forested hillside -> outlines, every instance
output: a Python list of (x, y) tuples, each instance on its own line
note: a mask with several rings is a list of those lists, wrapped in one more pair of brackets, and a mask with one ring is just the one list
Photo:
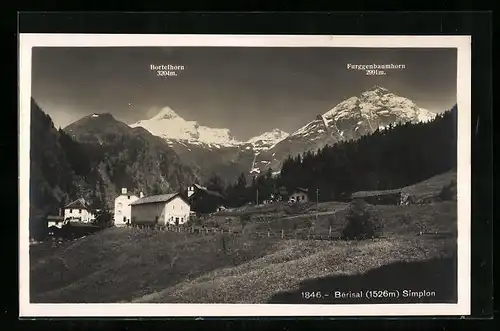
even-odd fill
[(56, 214), (61, 206), (89, 191), (92, 186), (92, 172), (87, 159), (80, 146), (60, 130), (56, 129), (50, 117), (42, 111), (32, 98), (31, 106), (30, 161), (30, 226), (32, 230), (43, 228), (41, 221), (47, 214)]
[(229, 204), (236, 205), (250, 201), (256, 201), (257, 191), (261, 201), (270, 197), (271, 193), (278, 193), (279, 189), (290, 191), (297, 187), (307, 188), (315, 200), (317, 188), (320, 200), (341, 200), (348, 197), (353, 192), (360, 190), (377, 190), (397, 188), (421, 181), (433, 176), (456, 168), (457, 150), (457, 105), (443, 113), (430, 122), (408, 123), (389, 127), (383, 130), (377, 130), (372, 134), (364, 136), (356, 140), (343, 141), (333, 145), (328, 145), (314, 153), (310, 151), (300, 155), (290, 156), (284, 161), (280, 175), (273, 179), (269, 172), (256, 178), (250, 187), (244, 189), (243, 180), (226, 188)]

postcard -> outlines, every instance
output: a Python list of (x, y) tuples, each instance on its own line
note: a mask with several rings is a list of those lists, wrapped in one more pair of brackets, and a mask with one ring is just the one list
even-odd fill
[(19, 292), (21, 317), (290, 316), (385, 316), (470, 315), (470, 245), (471, 177), (470, 173), (471, 63), (470, 36), (194, 35), (20, 34), (19, 71), (20, 128)]

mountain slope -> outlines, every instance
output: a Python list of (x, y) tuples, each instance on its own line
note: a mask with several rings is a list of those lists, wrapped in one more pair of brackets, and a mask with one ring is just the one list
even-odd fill
[(226, 183), (231, 183), (235, 181), (241, 173), (248, 173), (254, 158), (254, 153), (251, 148), (247, 149), (241, 146), (225, 147), (218, 147), (202, 144), (190, 144), (183, 141), (174, 141), (172, 140), (167, 143), (176, 153), (182, 162), (191, 167), (198, 169), (199, 178), (201, 182), (206, 182), (214, 173), (222, 179)]
[(126, 124), (118, 121), (109, 114), (94, 114), (83, 118), (66, 127), (64, 131), (74, 139), (83, 145), (92, 163), (92, 167), (98, 171), (108, 206), (112, 206), (115, 198), (123, 186), (131, 190), (143, 191), (146, 195), (180, 190), (197, 181), (197, 170), (189, 167), (182, 162), (172, 148), (161, 138), (154, 136), (143, 128), (131, 128)]
[(435, 114), (419, 107), (409, 99), (399, 96), (380, 86), (375, 86), (355, 97), (348, 98), (333, 108), (297, 130), (271, 148), (258, 155), (256, 161), (256, 168), (263, 164), (265, 168), (270, 167), (277, 169), (281, 168), (282, 161), (290, 155), (294, 156), (307, 151), (314, 151), (325, 146), (353, 139), (358, 139), (377, 130), (382, 130), (389, 126), (399, 123), (428, 121), (434, 118)]
[(166, 107), (150, 119), (138, 121), (129, 126), (133, 128), (143, 128), (152, 134), (165, 140), (170, 147), (176, 152), (182, 162), (194, 168), (198, 168), (201, 181), (207, 181), (214, 172), (227, 183), (235, 181), (241, 173), (248, 173), (254, 158), (254, 152), (265, 149), (287, 134), (277, 129), (252, 139), (247, 142), (240, 142), (233, 137), (228, 129), (212, 128), (200, 125), (195, 121), (188, 121), (182, 118), (169, 107)]

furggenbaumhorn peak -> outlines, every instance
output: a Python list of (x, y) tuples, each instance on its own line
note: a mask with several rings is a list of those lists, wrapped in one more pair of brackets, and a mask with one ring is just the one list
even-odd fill
[(399, 96), (380, 86), (374, 86), (358, 95), (351, 97), (341, 102), (325, 113), (317, 115), (315, 119), (297, 130), (271, 148), (258, 155), (255, 165), (263, 165), (278, 169), (282, 161), (289, 155), (295, 155), (310, 150), (314, 151), (325, 146), (352, 139), (357, 139), (364, 135), (371, 134), (377, 129), (382, 130), (391, 125), (408, 122), (425, 122), (434, 119), (436, 114), (417, 106), (412, 100)]

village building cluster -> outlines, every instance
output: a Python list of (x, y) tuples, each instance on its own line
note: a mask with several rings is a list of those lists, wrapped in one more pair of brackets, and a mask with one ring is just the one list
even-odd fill
[[(213, 191), (199, 184), (193, 184), (184, 192), (146, 196), (141, 191), (137, 194), (129, 191), (126, 187), (121, 189), (121, 194), (114, 200), (113, 223), (116, 227), (150, 225), (157, 226), (181, 225), (188, 222), (190, 218), (198, 214), (206, 214), (226, 209), (224, 205), (224, 197), (221, 193)], [(63, 225), (69, 223), (90, 224), (95, 221), (98, 210), (93, 210), (85, 199), (80, 198), (62, 207), (58, 216), (48, 216), (48, 228), (55, 227), (61, 229)], [(308, 189), (298, 188), (288, 196), (288, 203), (300, 203), (309, 202)], [(264, 201), (261, 203), (270, 203), (273, 201)]]

